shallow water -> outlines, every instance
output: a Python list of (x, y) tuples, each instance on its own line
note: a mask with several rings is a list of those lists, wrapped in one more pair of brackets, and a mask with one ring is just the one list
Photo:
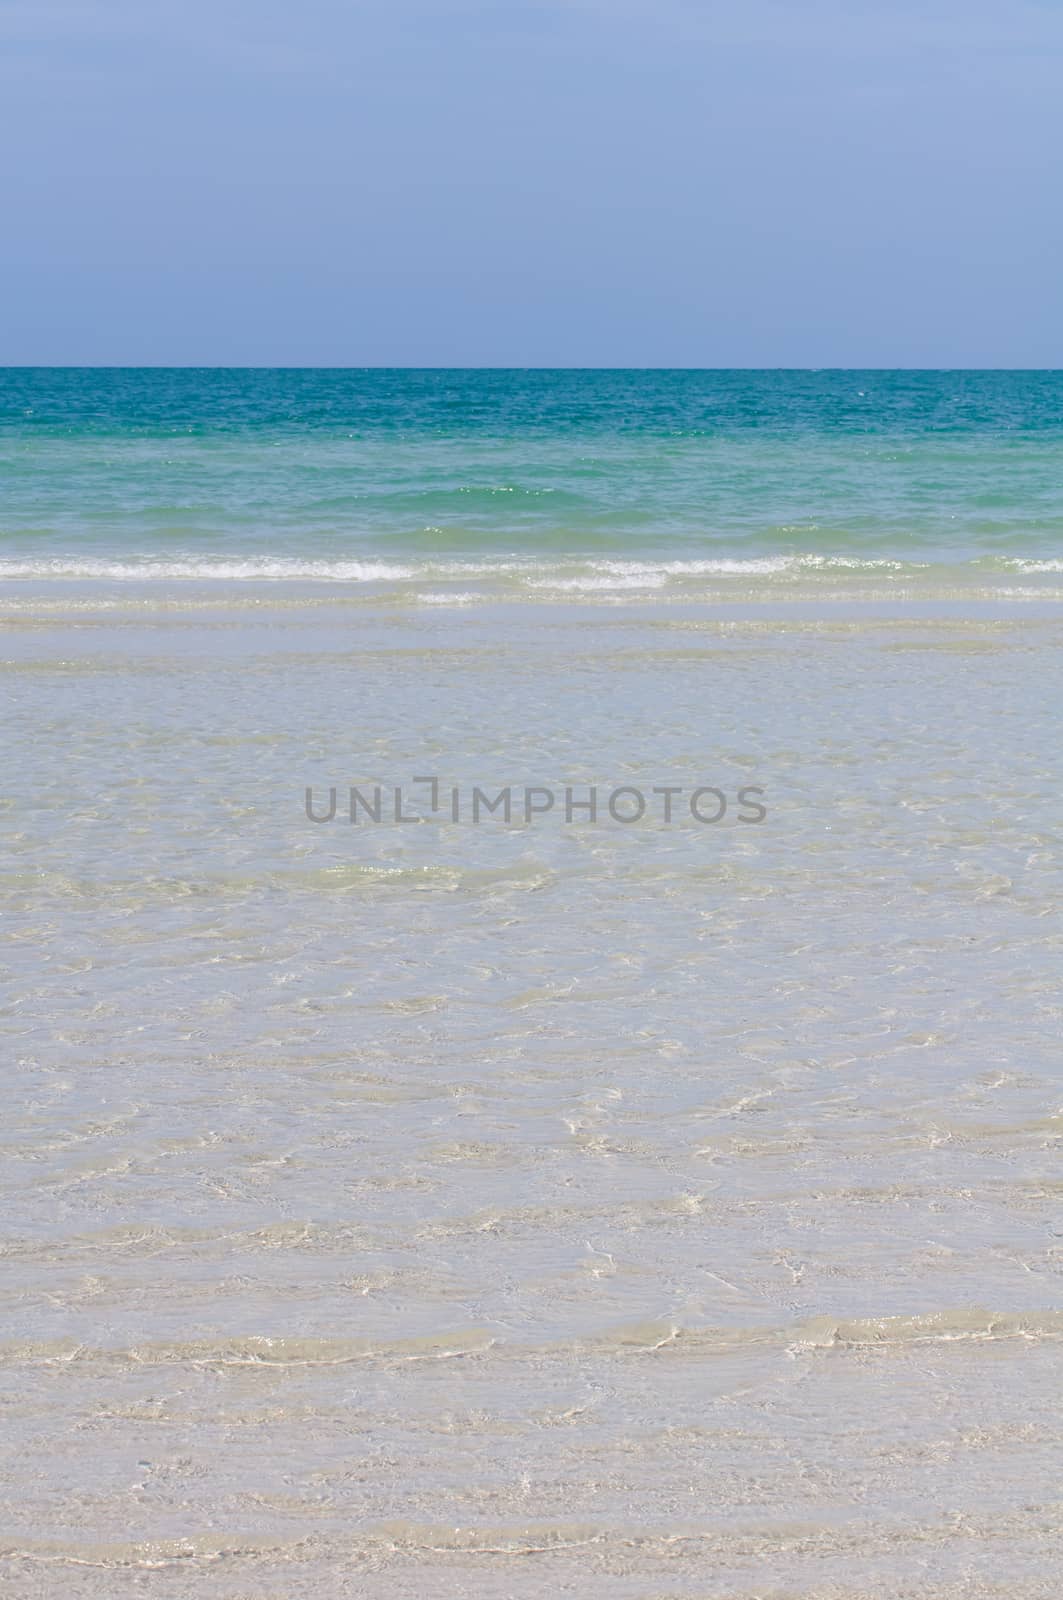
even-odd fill
[[(0, 595), (6, 794), (1, 885), (6, 1079), (0, 1253), (3, 1566), (14, 1596), (161, 1597), (435, 1596), (821, 1600), (1055, 1596), (1059, 1537), (1063, 1328), (1059, 1046), (1062, 618), (1051, 572), (986, 576), (988, 553), (925, 573), (799, 565), (670, 572), (651, 586), (563, 588), (561, 565), (442, 578), (143, 572), (152, 557), (51, 530), (47, 558)], [(472, 792), (509, 786), (514, 815), (471, 818)], [(687, 802), (703, 786), (730, 799), (720, 823), (699, 823)], [(648, 799), (641, 822), (616, 821), (606, 802), (621, 786)], [(599, 818), (564, 817), (564, 788), (599, 791)], [(346, 821), (349, 786), (381, 799), (381, 821)], [(768, 815), (743, 823), (734, 795), (755, 786)], [(522, 818), (524, 787), (557, 794), (553, 809)], [(336, 820), (307, 820), (306, 788), (319, 808), (336, 787)], [(682, 790), (665, 822), (658, 788)]]
[[(1061, 624), (1053, 614), (745, 617), (703, 608), (301, 606), (291, 594), (243, 608), (67, 594), (16, 600), (4, 648), (19, 785), (6, 804), (5, 911), (9, 1109), (4, 1138), (6, 1561), (16, 1593), (284, 1596), (309, 1594), (658, 1595), (1048, 1594), (1051, 1537), (1058, 1529), (1060, 1296), (1058, 799)], [(399, 786), (430, 772), (458, 786), (763, 787), (763, 823), (672, 821), (461, 820), (308, 822), (305, 788)]]

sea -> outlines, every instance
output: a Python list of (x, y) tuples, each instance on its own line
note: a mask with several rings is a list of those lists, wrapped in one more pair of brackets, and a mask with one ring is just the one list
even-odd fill
[(1063, 372), (13, 369), (0, 372), (0, 1027), (4, 1115), (0, 1177), (0, 1567), (14, 1600), (554, 1600), (1055, 1600), (1063, 1515), (1062, 963)]

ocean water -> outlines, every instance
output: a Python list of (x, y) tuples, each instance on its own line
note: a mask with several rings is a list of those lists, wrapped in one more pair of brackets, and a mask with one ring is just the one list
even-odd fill
[(1061, 1522), (1063, 1327), (1060, 1033), (1063, 609), (1063, 375), (1045, 373), (25, 372), (0, 375), (0, 624), (4, 1158), (0, 1170), (0, 1565), (12, 1596), (240, 1600), (584, 1597), (607, 1600), (1055, 1600)]
[(1008, 593), (1060, 583), (1059, 529), (1063, 518), (1063, 374), (1046, 372), (706, 372), (74, 371), (25, 369), (0, 373), (0, 576), (23, 580), (55, 575), (117, 581), (299, 579), (442, 596), (458, 592), (541, 600), (559, 592), (689, 598), (724, 592), (897, 591), (912, 586)]

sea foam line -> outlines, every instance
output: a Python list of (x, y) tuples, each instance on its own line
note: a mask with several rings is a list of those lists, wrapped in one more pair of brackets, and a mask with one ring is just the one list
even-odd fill
[[(597, 587), (659, 587), (669, 580), (705, 576), (751, 577), (822, 570), (896, 572), (927, 569), (932, 563), (903, 563), (889, 558), (792, 554), (754, 557), (712, 557), (657, 560), (583, 557), (577, 554), (561, 560), (510, 555), (489, 559), (462, 559), (403, 562), (382, 560), (278, 557), (214, 558), (192, 557), (164, 558), (146, 552), (123, 560), (62, 556), (31, 560), (0, 559), (0, 580), (67, 579), (134, 581), (304, 581), (354, 584), (433, 580), (440, 581), (516, 577), (533, 586), (576, 590)], [(1022, 570), (1042, 570), (1030, 562)]]

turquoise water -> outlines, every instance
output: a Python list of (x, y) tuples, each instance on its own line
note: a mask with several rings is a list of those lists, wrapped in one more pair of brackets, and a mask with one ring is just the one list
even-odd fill
[[(492, 577), (527, 587), (520, 563), (533, 561), (538, 579), (578, 580), (584, 591), (653, 588), (740, 569), (752, 577), (896, 561), (901, 579), (935, 564), (999, 579), (1054, 570), (1063, 531), (1063, 374), (1047, 372), (448, 371), (11, 369), (0, 375), (0, 577), (52, 575), (215, 577), (303, 576), (343, 582)], [(641, 571), (599, 566), (616, 560), (642, 563)]]

